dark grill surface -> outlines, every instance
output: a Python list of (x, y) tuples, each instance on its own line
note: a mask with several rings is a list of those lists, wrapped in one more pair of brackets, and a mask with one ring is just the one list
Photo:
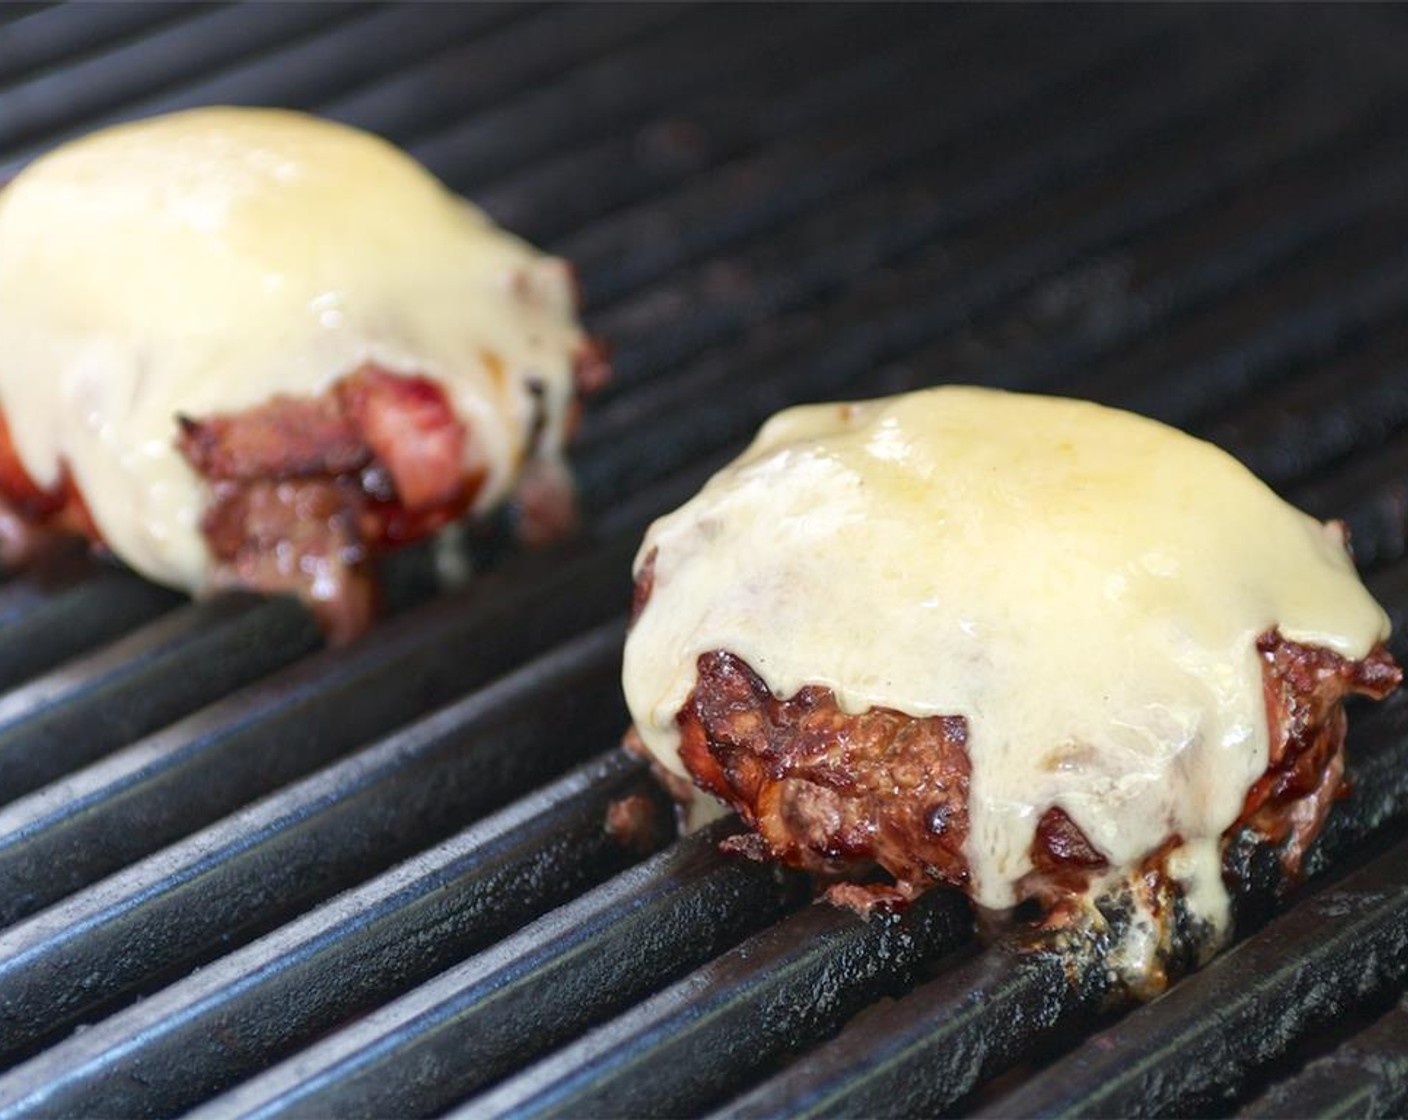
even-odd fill
[[(1312, 853), (1313, 878), (1284, 902), (1249, 891), (1235, 947), (1147, 1007), (1110, 1010), (1100, 970), (977, 940), (964, 901), (944, 890), (871, 922), (809, 903), (797, 876), (718, 855), (732, 823), (674, 842), (663, 796), (615, 746), (626, 722), (617, 680), (632, 553), (648, 520), (682, 500), (778, 406), (952, 381), (1070, 392), (1148, 412), (1220, 442), (1311, 513), (1347, 519), (1369, 581), (1402, 627), (1408, 614), (1408, 20), (1401, 9), (387, 5), (113, 5), (0, 9), (0, 174), (95, 124), (218, 100), (305, 107), (386, 133), (503, 221), (578, 263), (593, 329), (614, 339), (618, 377), (591, 405), (574, 452), (590, 529), (555, 553), (519, 555), (485, 534), (471, 544), (482, 571), (461, 590), (437, 590), (423, 552), (392, 563), (394, 616), (352, 649), (329, 652), (296, 604), (237, 595), (196, 605), (90, 561), (0, 584), (0, 1081), (0, 1115), (384, 1116), (1049, 1114), (1396, 1115), (1408, 1107), (1408, 696), (1352, 713), (1350, 796)], [(654, 805), (658, 827), (627, 845), (604, 829), (610, 805), (633, 795)], [(1249, 852), (1249, 883), (1270, 878)]]

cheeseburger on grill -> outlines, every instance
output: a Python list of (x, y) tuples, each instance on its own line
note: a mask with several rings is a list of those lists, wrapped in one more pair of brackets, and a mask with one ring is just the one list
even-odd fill
[(636, 559), (636, 614), (625, 652), (624, 683), (638, 739), (664, 769), (736, 809), (754, 831), (735, 847), (832, 876), (832, 898), (855, 905), (910, 898), (939, 883), (962, 887), (982, 907), (1000, 910), (1034, 898), (1054, 925), (1104, 910), (1123, 914), (1118, 960), (1145, 980), (1169, 951), (1174, 925), (1196, 931), (1201, 953), (1217, 946), (1230, 925), (1222, 859), (1228, 839), (1246, 827), (1278, 846), (1290, 870), (1320, 828), (1341, 784), (1346, 695), (1386, 696), (1402, 675), (1385, 647), (1388, 619), (1357, 578), (1340, 524), (1321, 524), (1286, 504), (1222, 450), (1147, 419), (1083, 402), (951, 386), (868, 402), (793, 408), (769, 420), (750, 448), (683, 507), (652, 525)]
[(229, 585), (296, 592), (312, 603), (337, 637), (355, 634), (371, 614), (370, 556), (517, 495), (525, 536), (540, 540), (570, 523), (573, 503), (561, 453), (574, 411), (574, 382), (596, 381), (605, 371), (577, 322), (574, 284), (567, 266), (506, 233), (393, 146), (355, 129), (291, 112), (212, 107), (110, 128), (60, 148), (31, 165), (0, 192), (0, 475), (6, 559), (13, 563), (32, 550), (37, 528), (84, 533), (152, 580), (196, 592)]

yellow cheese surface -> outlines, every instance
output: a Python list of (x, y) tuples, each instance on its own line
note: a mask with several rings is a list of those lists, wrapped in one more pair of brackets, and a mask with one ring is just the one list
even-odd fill
[(195, 417), (257, 405), (275, 395), (315, 394), (365, 362), (438, 380), (469, 431), (466, 467), (488, 473), (477, 508), (498, 502), (511, 486), (526, 450), (537, 391), (547, 408), (543, 455), (558, 454), (571, 393), (572, 357), (582, 340), (567, 267), (500, 230), (393, 145), (352, 128), (287, 111), (211, 107), (114, 127), (57, 149), (28, 167), (0, 193), (0, 395), (21, 460), (37, 483), (52, 484), (66, 461), (105, 539), (119, 556), (151, 578), (192, 589), (203, 585), (209, 561), (197, 526), (208, 495), (173, 445), (178, 412)]
[(636, 562), (656, 553), (653, 595), (627, 640), (623, 684), (641, 738), (663, 763), (681, 774), (675, 718), (695, 683), (698, 654), (723, 649), (744, 658), (780, 698), (808, 684), (829, 687), (848, 712), (883, 706), (918, 716), (960, 714), (969, 722), (971, 832), (966, 851), (977, 901), (994, 908), (1011, 905), (1042, 812), (1059, 805), (1115, 867), (1128, 867), (1175, 833), (1183, 837), (1188, 894), (1215, 924), (1223, 918), (1217, 839), (1239, 814), (1247, 790), (1268, 764), (1268, 729), (1256, 637), (1275, 626), (1287, 637), (1361, 659), (1388, 632), (1387, 618), (1359, 581), (1338, 533), (1289, 506), (1225, 452), (1161, 424), (1091, 403), (947, 386), (866, 403), (794, 407), (770, 420), (745, 454), (715, 476), (693, 500), (651, 526)]

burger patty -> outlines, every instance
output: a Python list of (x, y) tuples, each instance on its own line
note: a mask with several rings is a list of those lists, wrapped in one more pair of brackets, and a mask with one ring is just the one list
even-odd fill
[[(841, 711), (830, 689), (808, 685), (786, 700), (775, 696), (745, 660), (724, 650), (699, 656), (697, 682), (678, 717), (681, 760), (699, 786), (734, 807), (755, 831), (732, 846), (755, 858), (768, 858), (832, 876), (882, 869), (893, 882), (833, 885), (831, 899), (863, 909), (877, 901), (908, 901), (937, 883), (965, 887), (970, 876), (963, 848), (968, 834), (968, 725), (962, 716), (913, 717), (884, 707), (853, 715)], [(1398, 684), (1402, 673), (1383, 644), (1361, 661), (1347, 660), (1328, 650), (1289, 641), (1272, 629), (1258, 639), (1270, 733), (1269, 768), (1247, 793), (1242, 813), (1225, 835), (1249, 826), (1280, 848), (1287, 870), (1294, 874), (1341, 786), (1345, 727), (1343, 700), (1352, 693), (1381, 699)], [(1030, 853), (1034, 870), (1021, 883), (1022, 896), (1041, 899), (1048, 912), (1083, 890), (1107, 863), (1065, 813), (1053, 805), (1039, 821)], [(1181, 838), (1171, 837), (1161, 850), (1165, 855)]]
[[(366, 563), (372, 555), (425, 537), (467, 511), (480, 491), (484, 473), (465, 469), (466, 445), (471, 435), (452, 409), (442, 387), (430, 378), (393, 373), (370, 364), (338, 380), (325, 393), (306, 397), (280, 396), (246, 410), (178, 419), (177, 446), (194, 471), (208, 483), (211, 497), (201, 524), (212, 558), (210, 586), (297, 593), (311, 606), (333, 640), (346, 640), (364, 631), (374, 613), (375, 587)], [(24, 470), (0, 415), (0, 559), (12, 567), (29, 561), (47, 539), (57, 535), (81, 535), (102, 546), (102, 536), (66, 471), (53, 489), (39, 488)], [(576, 523), (571, 480), (558, 465), (529, 459), (519, 480), (519, 531), (526, 544), (545, 544), (563, 536)], [(599, 382), (605, 364), (600, 347), (586, 347), (578, 365)]]

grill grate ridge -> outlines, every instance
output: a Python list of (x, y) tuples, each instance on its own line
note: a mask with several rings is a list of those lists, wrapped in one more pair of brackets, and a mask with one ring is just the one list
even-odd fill
[[(327, 10), (316, 4), (294, 2), (266, 15), (247, 5), (212, 9), (190, 8), (181, 22), (54, 72), (43, 73), (8, 87), (0, 104), (0, 151), (36, 142), (43, 135), (74, 128), (80, 121), (90, 128), (93, 116), (119, 105), (138, 101), (152, 90), (168, 87), (201, 74), (208, 66), (268, 49), (287, 37), (312, 32), (328, 19)], [(351, 5), (337, 12), (337, 19), (352, 19), (360, 10)]]
[(269, 673), (321, 645), (321, 635), (300, 605), (284, 599), (262, 600), (250, 595), (231, 595), (181, 607), (124, 638), (7, 693), (0, 702), (0, 787), (6, 800), (29, 793), (61, 775)]
[[(717, 842), (738, 827), (725, 822), (686, 840), (547, 916), (489, 951), (467, 961), (298, 1057), (294, 1063), (248, 1083), (217, 1107), (232, 1114), (270, 1109), (372, 1115), (391, 1109), (432, 1112), (494, 1080), (525, 1059), (548, 1049), (795, 908), (805, 896), (797, 877), (719, 857)], [(454, 1065), (431, 1083), (415, 1071)]]
[[(760, 60), (797, 49), (799, 32), (793, 16), (772, 6), (749, 5), (746, 26), (739, 26), (739, 14), (708, 7), (604, 58), (593, 60), (539, 89), (532, 89), (504, 103), (486, 105), (480, 112), (416, 140), (411, 146), (417, 157), (460, 188), (476, 194), (481, 184), (508, 179), (535, 161), (569, 145), (578, 148), (622, 130), (639, 129), (663, 110), (676, 110), (680, 100), (738, 73), (752, 72)], [(844, 4), (810, 11), (800, 36), (806, 49), (835, 19), (846, 19)]]
[[(555, 81), (560, 71), (632, 42), (636, 38), (675, 22), (691, 11), (691, 4), (624, 4), (595, 11), (591, 5), (545, 6), (477, 36), (453, 36), (454, 28), (443, 29), (438, 43), (428, 40), (412, 65), (319, 107), (324, 113), (395, 137), (402, 146), (413, 147), (418, 138), (454, 120), (473, 115), (479, 107), (515, 95), (544, 80)], [(409, 26), (429, 26), (412, 11), (406, 16)], [(448, 44), (443, 30), (452, 32)], [(466, 6), (473, 20), (474, 6)]]
[(181, 601), (177, 595), (101, 564), (81, 563), (47, 574), (43, 580), (23, 579), (0, 585), (0, 688), (10, 689), (83, 652), (107, 642), (175, 608)]
[[(1251, 1065), (1265, 1063), (1284, 1052), (1292, 1040), (1327, 1024), (1347, 1001), (1362, 1001), (1402, 980), (1408, 966), (1408, 844), (1399, 844), (1357, 873), (1316, 892), (1261, 932), (1232, 948), (1167, 993), (1152, 1016), (1147, 1006), (1131, 1013), (1113, 1030), (1101, 1032), (1086, 1046), (975, 1115), (1190, 1114), (1209, 1110), (1232, 1098)], [(1204, 1013), (1209, 1006), (1220, 1009), (1215, 1020)]]
[(4, 23), (3, 39), (0, 43), (0, 84), (7, 86), (40, 70), (110, 46), (114, 41), (132, 38), (182, 18), (180, 9), (149, 6), (105, 5), (90, 12), (86, 20), (74, 21), (70, 14), (54, 7), (30, 6), (41, 10), (24, 11), (25, 5), (8, 5), (0, 18)]
[(539, 565), (543, 580), (518, 582), (496, 600), (472, 595), (455, 610), (440, 604), (387, 625), (353, 652), (319, 654), (107, 757), (76, 776), (0, 812), (0, 862), (9, 883), (26, 888), (7, 901), (12, 919), (22, 896), (26, 912), (147, 854), (280, 784), (290, 781), (511, 667), (517, 661), (612, 617), (629, 590), (624, 574), (629, 556), (624, 540), (574, 564)]
[(1240, 1117), (1281, 1117), (1297, 1112), (1322, 1116), (1390, 1117), (1401, 1114), (1408, 1101), (1408, 1008), (1402, 1000), (1374, 1024), (1326, 1057), (1317, 1060), (1293, 1077), (1286, 1080), (1239, 1112)]
[[(1143, 28), (1137, 34), (1126, 28), (1104, 37), (1088, 33), (1048, 41), (996, 69), (972, 61), (961, 63), (926, 87), (936, 104), (902, 109), (899, 119), (881, 103), (879, 119), (855, 111), (832, 121), (829, 99), (817, 106), (815, 89), (807, 88), (794, 95), (798, 106), (759, 139), (772, 141), (765, 150), (694, 176), (677, 192), (605, 216), (560, 239), (556, 249), (580, 267), (590, 301), (611, 301), (690, 259), (714, 252), (828, 199), (856, 183), (906, 165), (921, 156), (1033, 105), (1042, 96), (1078, 81), (1087, 68), (1121, 65), (1121, 53), (1155, 52), (1165, 36)], [(831, 129), (819, 135), (802, 132), (801, 124), (816, 120), (818, 111)], [(883, 61), (862, 71), (875, 83), (891, 72)], [(957, 91), (979, 89), (983, 99), (976, 104), (954, 100)], [(1058, 43), (1065, 47), (1054, 62), (1048, 48)], [(828, 78), (815, 83), (824, 92), (832, 86)], [(1038, 68), (1031, 54), (1046, 60)]]
[[(878, 915), (864, 921), (849, 913), (819, 906), (807, 907), (612, 1022), (522, 1073), (453, 1115), (555, 1116), (672, 1114), (704, 1108), (787, 1049), (828, 1034), (860, 1008), (908, 985), (924, 959), (948, 951), (970, 932), (971, 918), (965, 906), (947, 892), (936, 892), (897, 915)], [(659, 1078), (660, 1069), (671, 1069), (671, 1078)]]
[[(561, 689), (562, 714), (577, 721), (583, 737), (608, 738), (621, 726), (620, 701), (605, 687), (617, 668), (611, 659), (621, 636), (616, 624), (527, 665), (495, 686), (478, 691), (453, 708), (214, 825), (0, 934), (0, 1003), (6, 1013), (6, 1051), (52, 1035), (77, 1016), (199, 960), (213, 949), (225, 950), (349, 884), (371, 866), (390, 863), (410, 846), (432, 842), (470, 815), (482, 812), (591, 753), (573, 738), (562, 737), (554, 750), (522, 750), (555, 725), (556, 713), (544, 712), (536, 700), (544, 686)], [(10, 857), (37, 882), (44, 854), (22, 849)], [(88, 983), (77, 991), (66, 983), (69, 968), (83, 959)], [(60, 817), (52, 843), (85, 824), (80, 803), (75, 822)], [(476, 734), (485, 738), (475, 750), (463, 745)], [(354, 835), (343, 830), (352, 819), (359, 825)]]
[[(593, 762), (249, 946), (46, 1053), (0, 1085), (0, 1113), (22, 1115), (34, 1108), (83, 1112), (175, 1112), (188, 1107), (284, 1053), (316, 1031), (328, 1029), (442, 969), (629, 865), (636, 856), (600, 827), (612, 800), (631, 795), (652, 799), (661, 821), (667, 812), (643, 767), (615, 754)], [(46, 1085), (43, 1102), (8, 1093), (26, 1079)], [(658, 845), (663, 828), (642, 840)]]
[[(1111, 99), (1098, 81), (1077, 87), (1081, 96), (1055, 99), (1008, 122), (996, 122), (962, 149), (944, 148), (893, 178), (870, 180), (820, 213), (806, 212), (734, 255), (706, 260), (677, 278), (658, 279), (641, 297), (623, 299), (601, 311), (602, 328), (629, 345), (606, 399), (675, 364), (746, 325), (803, 305), (881, 268), (898, 265), (927, 242), (997, 219), (1012, 221), (1011, 210), (1039, 190), (1047, 190), (1102, 170), (1117, 145), (1156, 147), (1167, 143), (1170, 109), (1165, 91), (1154, 81), (1132, 96), (1127, 90), (1109, 118), (1104, 107)], [(1220, 116), (1264, 115), (1271, 90), (1251, 87), (1218, 117), (1217, 128), (1228, 127)], [(602, 414), (600, 407), (588, 418), (584, 436), (588, 441)], [(1119, 73), (1105, 76), (1111, 89), (1117, 88)], [(1227, 129), (1241, 140), (1241, 130)]]

